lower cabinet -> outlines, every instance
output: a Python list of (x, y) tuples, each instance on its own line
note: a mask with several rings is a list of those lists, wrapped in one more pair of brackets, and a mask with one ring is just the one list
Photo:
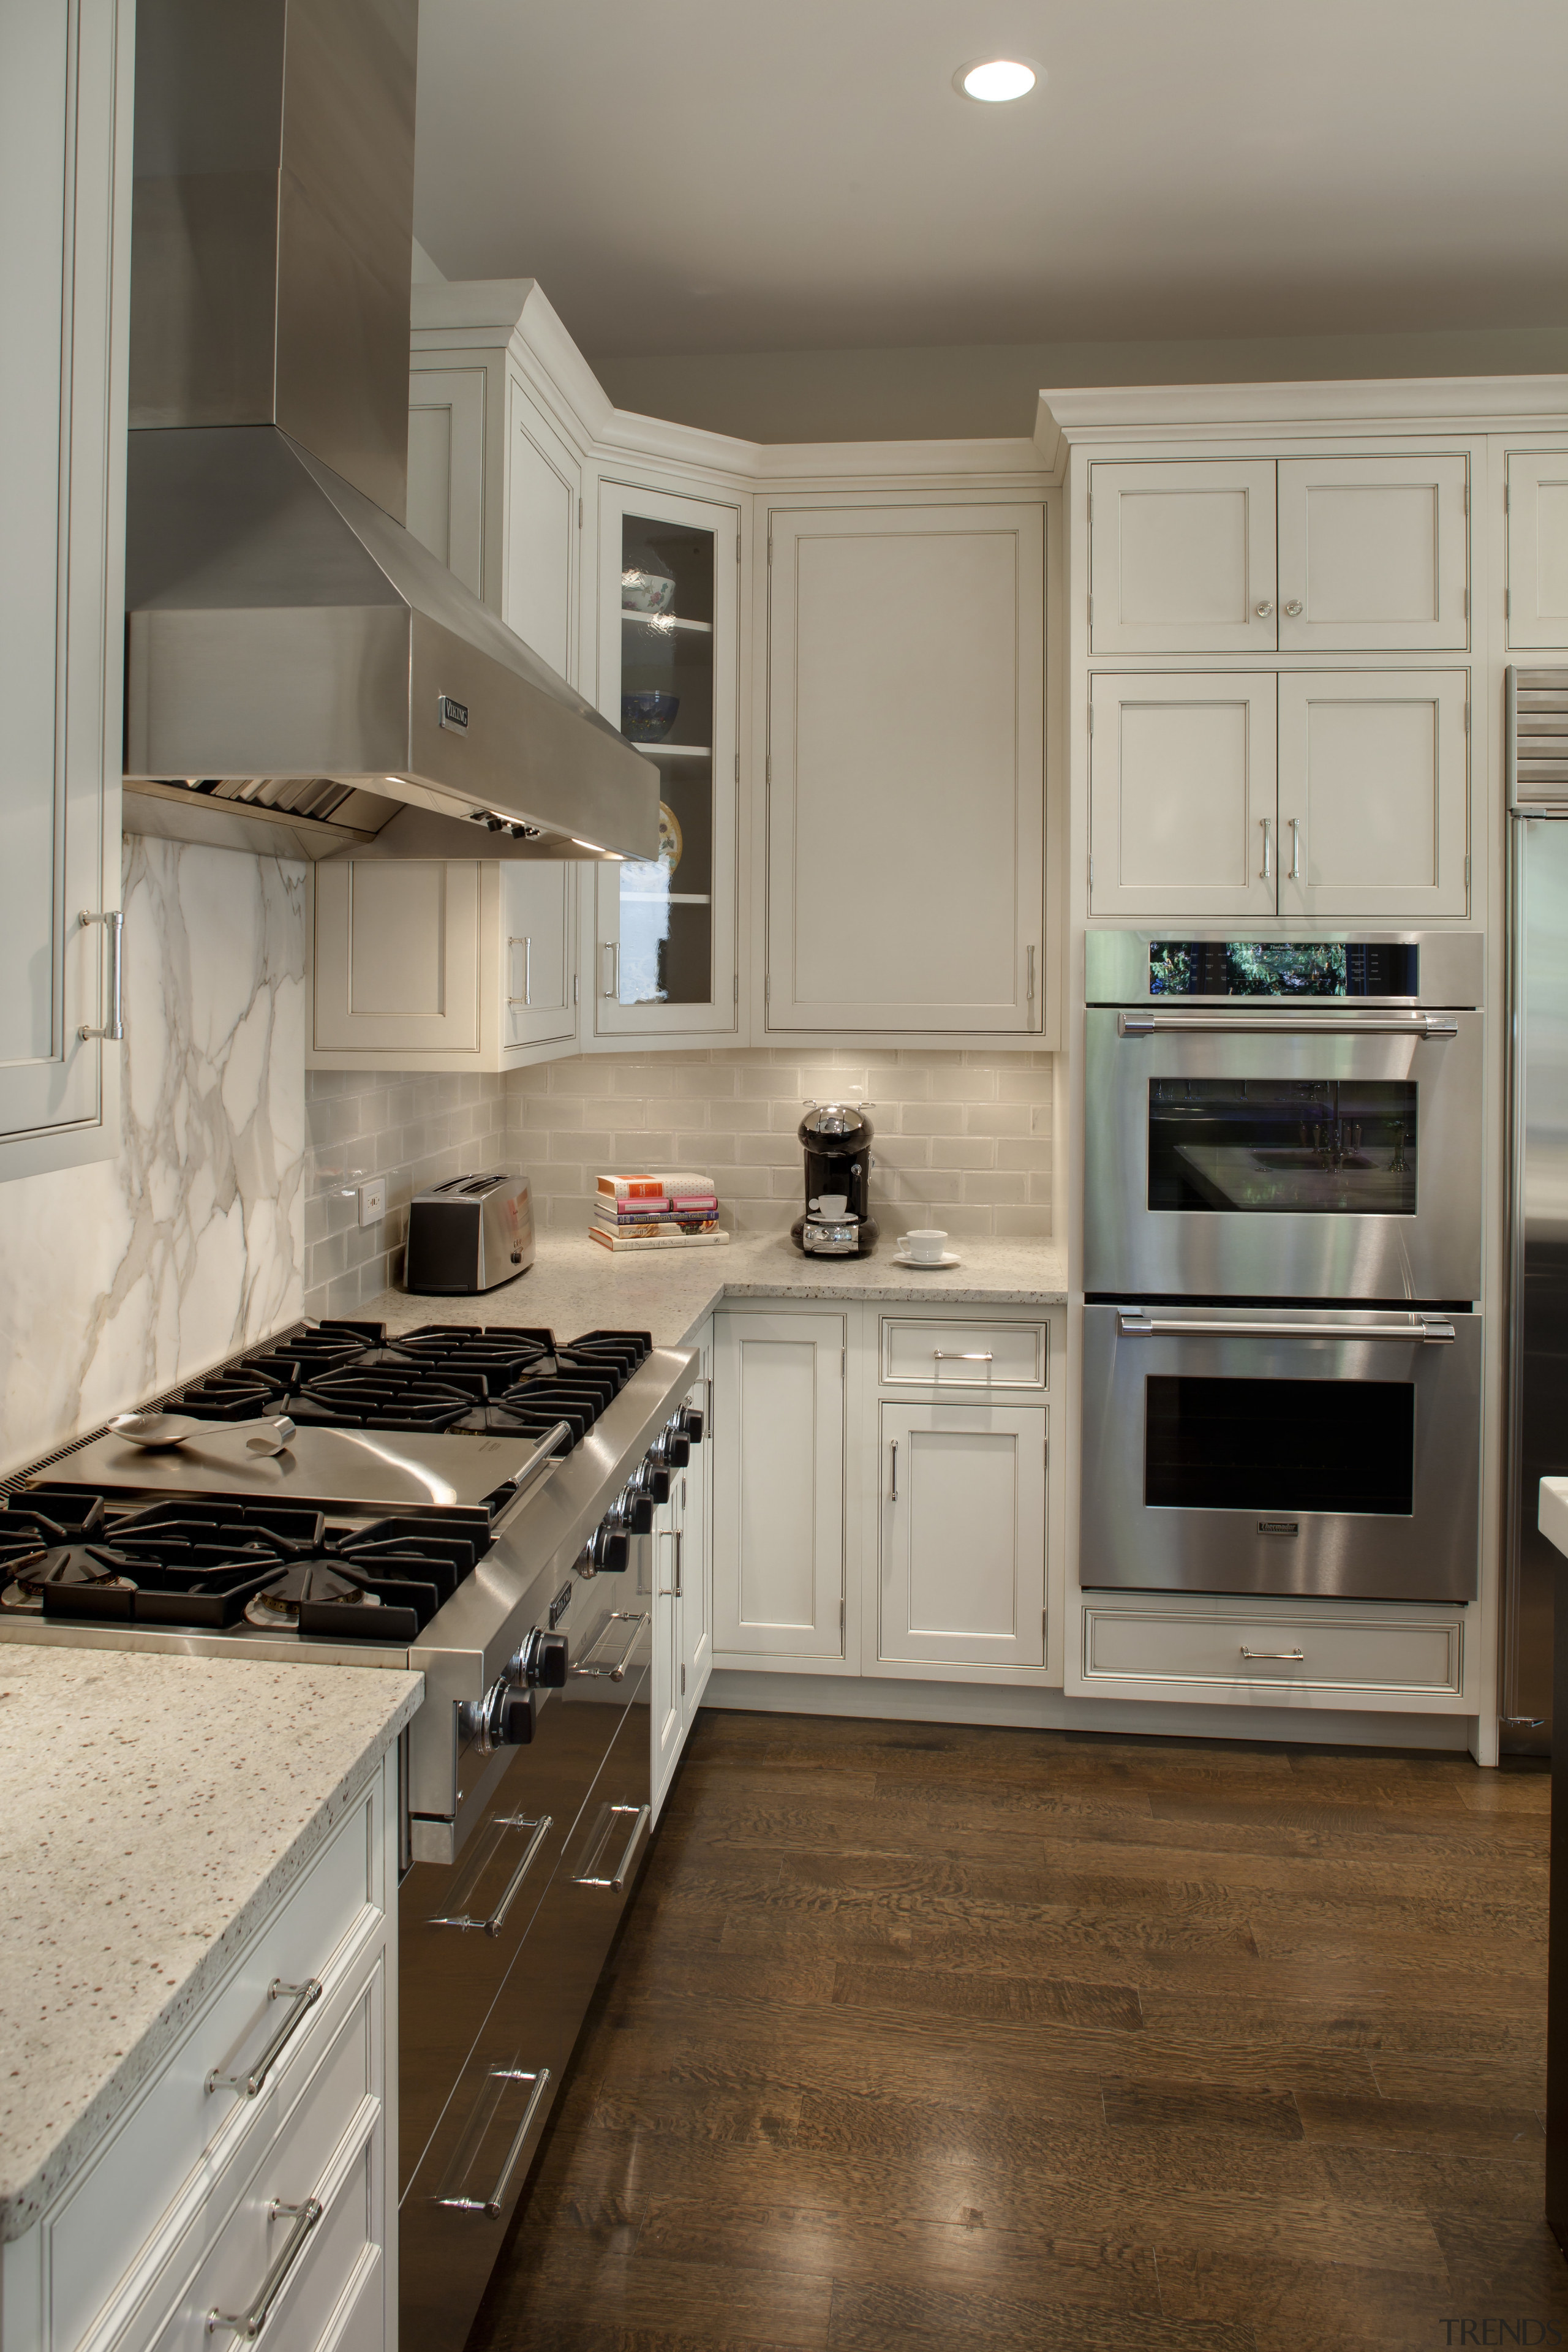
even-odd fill
[(714, 1318), (711, 1526), (714, 1663), (721, 1667), (918, 1680), (1060, 1679), (1047, 1645), (1047, 1388), (1060, 1323), (1037, 1310), (902, 1308), (855, 1304), (832, 1311), (780, 1303), (775, 1310), (721, 1312)]
[[(712, 1667), (712, 1568), (707, 1539), (709, 1487), (712, 1450), (705, 1424), (704, 1442), (692, 1447), (689, 1465), (673, 1475), (669, 1501), (657, 1510), (654, 1533), (644, 1548), (644, 1577), (652, 1620), (652, 1803), (656, 1821)], [(711, 1333), (699, 1342), (700, 1374), (682, 1402), (707, 1416)]]
[(1045, 1663), (1046, 1411), (1042, 1406), (881, 1404), (882, 1496), (877, 1658), (884, 1664), (1040, 1667)]
[(205, 2352), (259, 2336), (301, 2352), (379, 2352), (395, 2342), (395, 2071), (389, 2063), (389, 2022), (395, 2011), (397, 1763), (394, 1752), (276, 1908), (246, 1939), (223, 1979), (89, 2158), (28, 2231), (4, 2246), (0, 2301), (5, 2352)]
[(718, 1314), (714, 1322), (715, 1438), (712, 1533), (715, 1560), (723, 1566), (714, 1586), (714, 1646), (726, 1664), (784, 1660), (818, 1666), (846, 1660), (846, 1454), (847, 1313), (746, 1312)]

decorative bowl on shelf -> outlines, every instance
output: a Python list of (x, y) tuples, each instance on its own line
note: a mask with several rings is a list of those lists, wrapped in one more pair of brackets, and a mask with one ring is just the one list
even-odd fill
[(622, 605), (624, 611), (647, 615), (661, 614), (668, 612), (673, 604), (676, 593), (676, 581), (653, 559), (645, 557), (642, 562), (625, 566), (622, 576)]
[(633, 742), (649, 744), (663, 742), (671, 732), (679, 711), (680, 697), (661, 691), (642, 691), (622, 695), (622, 732)]

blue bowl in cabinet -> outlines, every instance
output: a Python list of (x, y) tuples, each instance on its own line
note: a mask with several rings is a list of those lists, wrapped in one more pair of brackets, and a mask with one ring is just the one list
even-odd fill
[(671, 733), (679, 708), (679, 697), (661, 691), (644, 691), (622, 695), (622, 732), (633, 742), (649, 744), (662, 742)]

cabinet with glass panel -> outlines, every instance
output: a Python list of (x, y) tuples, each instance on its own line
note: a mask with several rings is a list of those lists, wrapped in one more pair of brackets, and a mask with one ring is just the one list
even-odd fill
[(659, 850), (656, 860), (601, 864), (588, 870), (594, 902), (593, 1030), (596, 1039), (692, 1042), (707, 1036), (732, 1041), (739, 1019), (736, 947), (737, 626), (740, 530), (739, 509), (602, 482), (599, 492), (599, 707), (656, 767), (659, 777)]

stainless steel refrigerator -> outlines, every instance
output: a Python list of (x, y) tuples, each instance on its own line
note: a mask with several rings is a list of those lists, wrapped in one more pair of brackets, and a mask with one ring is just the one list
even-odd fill
[(1552, 1739), (1553, 1596), (1563, 1561), (1537, 1530), (1537, 1492), (1542, 1476), (1568, 1475), (1568, 669), (1518, 668), (1507, 671), (1510, 982), (1509, 1016), (1511, 1141), (1509, 1458), (1500, 1701), (1505, 1751), (1549, 1753)]

